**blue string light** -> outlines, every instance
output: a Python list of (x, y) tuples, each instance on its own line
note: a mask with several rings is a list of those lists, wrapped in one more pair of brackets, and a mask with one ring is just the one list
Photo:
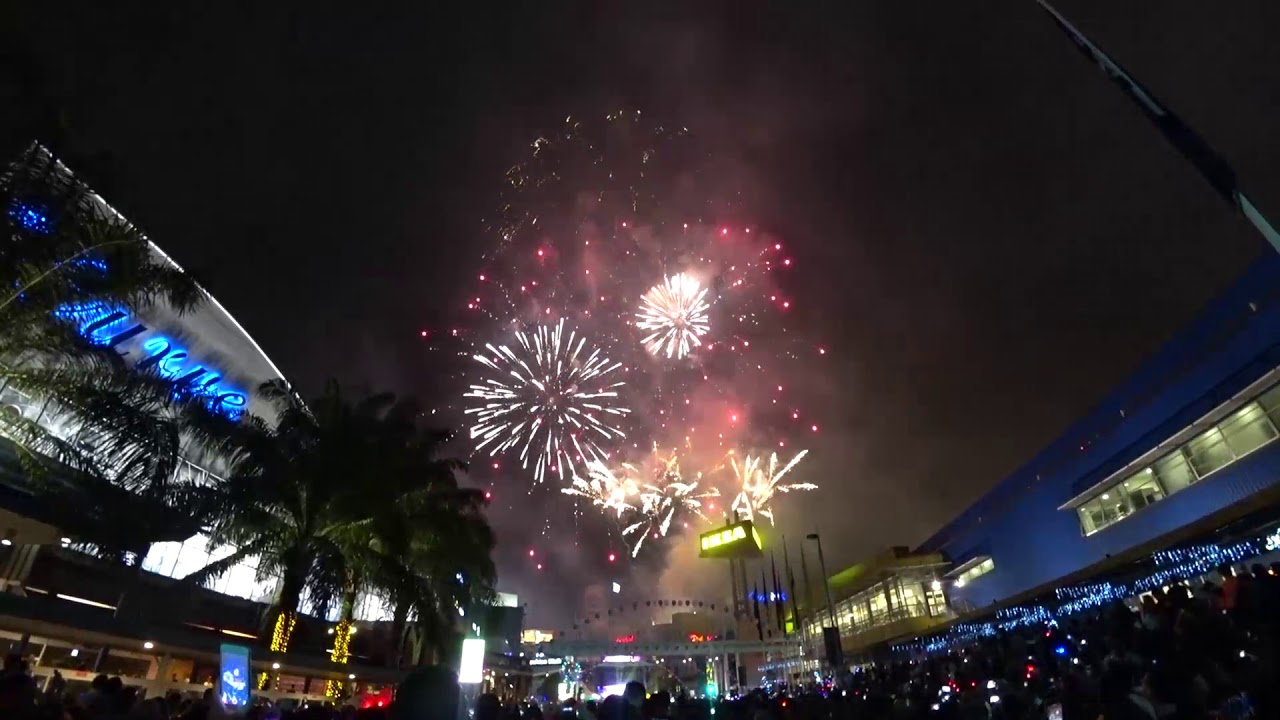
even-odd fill
[(1039, 605), (1022, 605), (998, 610), (992, 621), (958, 624), (942, 634), (892, 646), (894, 652), (931, 654), (951, 651), (958, 647), (971, 644), (980, 639), (1034, 624), (1056, 626), (1058, 618), (1065, 618), (1121, 600), (1133, 598), (1156, 589), (1199, 577), (1226, 565), (1235, 565), (1280, 547), (1280, 528), (1258, 538), (1229, 544), (1206, 543), (1160, 551), (1150, 556), (1156, 571), (1128, 583), (1093, 582), (1059, 588), (1053, 591), (1058, 604), (1052, 609)]
[(11, 202), (8, 211), (8, 215), (23, 228), (31, 232), (42, 234), (49, 234), (52, 229), (52, 223), (49, 215), (45, 209), (36, 205), (15, 200)]

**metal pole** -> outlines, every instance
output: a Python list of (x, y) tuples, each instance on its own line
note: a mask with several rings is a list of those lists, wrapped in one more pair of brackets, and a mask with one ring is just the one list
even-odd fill
[(820, 538), (819, 533), (814, 533), (807, 536), (807, 539), (811, 539), (816, 541), (824, 587), (826, 595), (828, 613), (830, 622), (832, 627), (838, 627), (834, 613), (834, 607), (827, 570), (825, 565), (825, 561)]
[(1093, 63), (1097, 65), (1138, 107), (1176, 149), (1190, 162), (1226, 201), (1249, 222), (1274, 250), (1280, 252), (1280, 234), (1240, 188), (1233, 168), (1212, 146), (1179, 117), (1159, 101), (1153, 94), (1075, 27), (1046, 0), (1035, 0), (1057, 25)]

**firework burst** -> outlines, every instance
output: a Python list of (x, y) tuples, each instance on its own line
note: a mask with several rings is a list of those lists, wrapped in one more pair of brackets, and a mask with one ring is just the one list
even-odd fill
[(473, 356), (487, 371), (480, 383), (473, 384), (463, 396), (474, 403), (463, 412), (475, 420), (469, 431), (478, 452), (487, 448), (491, 456), (516, 450), (524, 469), (532, 465), (535, 481), (541, 483), (548, 469), (562, 477), (576, 477), (576, 464), (606, 457), (597, 444), (622, 439), (626, 434), (613, 423), (631, 411), (619, 403), (618, 391), (625, 383), (611, 379), (622, 364), (609, 361), (600, 349), (592, 346), (574, 330), (566, 331), (564, 320), (553, 326), (540, 325), (530, 332), (516, 331), (514, 346), (485, 344), (486, 353)]
[(651, 354), (664, 354), (669, 358), (684, 358), (694, 348), (701, 345), (700, 337), (706, 334), (710, 328), (707, 312), (710, 306), (706, 299), (707, 291), (692, 274), (680, 273), (666, 278), (664, 282), (652, 287), (642, 298), (636, 324), (640, 329), (649, 333), (641, 342)]
[(586, 463), (588, 478), (574, 477), (570, 486), (561, 490), (565, 494), (585, 498), (606, 512), (615, 512), (619, 520), (624, 513), (638, 510), (634, 502), (640, 493), (640, 488), (627, 472), (632, 466), (624, 465), (621, 469), (621, 476), (600, 460), (592, 460)]
[(809, 450), (803, 450), (796, 455), (780, 470), (777, 453), (770, 454), (767, 466), (763, 464), (763, 456), (747, 455), (741, 463), (731, 453), (730, 462), (739, 484), (739, 491), (730, 508), (741, 519), (754, 520), (756, 515), (767, 518), (772, 525), (774, 518), (772, 504), (775, 494), (818, 489), (817, 485), (810, 483), (781, 483), (782, 479), (804, 458)]
[[(702, 510), (704, 501), (720, 496), (717, 488), (701, 489), (702, 472), (698, 472), (692, 479), (686, 480), (680, 468), (678, 453), (674, 450), (665, 455), (655, 446), (648, 467), (649, 482), (641, 485), (637, 495), (640, 505), (623, 531), (623, 536), (632, 542), (632, 557), (637, 556), (642, 548), (646, 539), (666, 536), (677, 513), (688, 512), (706, 520)], [(633, 473), (638, 472), (634, 466), (624, 465), (625, 469)]]

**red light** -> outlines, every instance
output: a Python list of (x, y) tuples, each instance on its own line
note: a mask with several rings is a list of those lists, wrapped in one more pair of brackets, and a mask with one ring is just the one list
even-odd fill
[(486, 491), (484, 495), (485, 499), (488, 500), (492, 498), (492, 494), (490, 491)]
[(793, 419), (798, 419), (798, 412), (793, 412)]
[(616, 559), (616, 555), (613, 553), (609, 553), (608, 558), (609, 562), (614, 562)]
[(539, 563), (539, 564), (536, 565), (536, 569), (540, 571), (543, 569), (543, 565)]
[(818, 426), (815, 424), (811, 426), (811, 431), (813, 432), (817, 432), (818, 430)]
[(820, 355), (825, 355), (825, 349), (820, 347), (818, 350)]
[(544, 255), (544, 251), (541, 249), (540, 248), (537, 252), (537, 254), (539, 257), (543, 257)]
[(376, 702), (376, 706), (380, 708), (384, 707), (384, 701), (380, 700)]
[(779, 250), (781, 249), (781, 245), (779, 244), (775, 244), (775, 250)]
[(784, 301), (782, 304), (782, 306), (785, 310), (785, 308), (789, 308), (790, 304), (788, 301)]
[(496, 470), (499, 469), (499, 463), (495, 462), (492, 464), (492, 468)]
[(738, 418), (739, 417), (735, 414), (731, 415), (731, 421), (733, 422), (737, 422)]
[(482, 274), (483, 275), (479, 275), (479, 280), (484, 281), (486, 280), (486, 276)]
[(530, 549), (528, 554), (529, 554), (530, 557), (534, 557), (535, 553), (536, 552), (532, 549)]
[(723, 236), (724, 235), (727, 235), (728, 231), (728, 229), (727, 228), (723, 228), (721, 232)]
[(790, 266), (791, 262), (792, 261), (788, 258), (783, 261), (783, 264), (787, 266)]
[(428, 332), (427, 330), (423, 330), (420, 332), (420, 336), (424, 338), (428, 336)]

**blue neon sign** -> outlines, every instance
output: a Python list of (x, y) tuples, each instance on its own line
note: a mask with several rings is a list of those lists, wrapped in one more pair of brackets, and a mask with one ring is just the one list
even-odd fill
[[(176, 393), (204, 397), (210, 408), (232, 420), (238, 419), (248, 406), (248, 397), (244, 392), (222, 385), (223, 376), (220, 372), (192, 359), (186, 348), (164, 335), (151, 334), (141, 340), (141, 355), (136, 361), (136, 367), (142, 370), (154, 369), (157, 374), (174, 382)], [(150, 329), (130, 316), (126, 309), (104, 303), (67, 304), (56, 311), (56, 316), (76, 325), (83, 336), (95, 345), (117, 348), (127, 342), (148, 334)], [(131, 351), (123, 350), (121, 355), (128, 357)]]

